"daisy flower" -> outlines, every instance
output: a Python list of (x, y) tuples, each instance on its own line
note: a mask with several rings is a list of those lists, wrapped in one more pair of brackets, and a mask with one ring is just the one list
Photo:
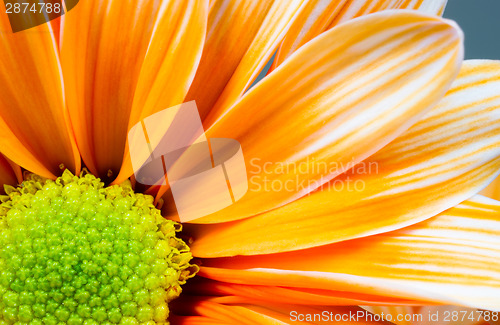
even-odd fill
[[(184, 0), (83, 0), (60, 19), (14, 34), (4, 9), (0, 14), (0, 183), (5, 185), (0, 207), (0, 324), (273, 324), (334, 322), (347, 324), (404, 323), (397, 319), (374, 319), (383, 310), (373, 306), (453, 305), (491, 311), (473, 321), (496, 321), (500, 307), (500, 202), (477, 194), (497, 177), (500, 169), (500, 61), (463, 61), (463, 35), (456, 23), (441, 18), (445, 0), (340, 0), (336, 1), (306, 0)], [(169, 186), (149, 188), (135, 182), (126, 136), (130, 128), (156, 112), (192, 100), (196, 101), (208, 138), (231, 138), (241, 143), (249, 179), (249, 190), (241, 200), (220, 211), (180, 225)], [(267, 77), (250, 87), (272, 54), (277, 53)]]

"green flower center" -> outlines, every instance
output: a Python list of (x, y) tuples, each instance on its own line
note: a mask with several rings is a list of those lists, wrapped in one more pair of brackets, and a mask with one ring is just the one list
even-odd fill
[(197, 266), (189, 264), (192, 256), (187, 245), (175, 236), (182, 226), (162, 217), (159, 210), (153, 207), (153, 197), (134, 193), (129, 183), (107, 187), (98, 179), (88, 173), (78, 177), (67, 171), (55, 181), (45, 179), (32, 175), (17, 188), (6, 187), (7, 195), (1, 198), (0, 211), (0, 324), (158, 324), (168, 324), (168, 303), (180, 295), (182, 285), (197, 272)]

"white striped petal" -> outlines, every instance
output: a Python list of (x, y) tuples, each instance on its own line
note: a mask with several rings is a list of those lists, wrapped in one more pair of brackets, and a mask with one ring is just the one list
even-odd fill
[[(200, 234), (192, 246), (195, 256), (250, 255), (300, 249), (391, 231), (425, 220), (467, 199), (477, 193), (497, 175), (500, 168), (500, 61), (467, 61), (464, 65), (457, 80), (439, 105), (401, 136), (377, 153), (347, 173), (323, 186), (321, 190), (278, 209), (230, 225), (216, 226)], [(423, 95), (416, 91), (415, 96)]]
[(500, 311), (500, 219), (500, 202), (480, 196), (477, 196), (435, 217), (419, 224), (397, 231), (360, 239), (293, 252), (266, 255), (213, 259), (204, 260), (205, 266), (201, 268), (200, 275), (211, 279), (233, 283), (310, 288), (345, 291), (349, 293), (384, 295), (388, 297), (423, 300), (428, 304), (446, 304)]
[[(454, 24), (437, 17), (428, 17), (413, 11), (399, 10), (373, 14), (337, 27), (319, 37), (296, 53), (289, 61), (253, 88), (223, 116), (218, 119), (206, 132), (208, 137), (224, 137), (238, 140), (241, 144), (249, 175), (249, 189), (245, 196), (235, 204), (219, 212), (195, 221), (202, 223), (236, 220), (264, 212), (297, 199), (343, 172), (349, 162), (358, 162), (368, 157), (406, 130), (441, 99), (458, 72), (462, 57), (461, 33)], [(345, 167), (330, 171), (314, 170), (305, 174), (298, 169), (282, 172), (273, 171), (277, 165), (289, 163), (308, 168), (318, 163), (341, 162)], [(287, 190), (271, 190), (268, 183), (287, 184)]]
[(380, 11), (394, 9), (416, 9), (422, 12), (433, 15), (443, 15), (447, 0), (364, 0), (360, 1), (340, 0), (336, 1), (322, 0), (310, 0), (306, 5), (293, 22), (282, 43), (279, 48), (271, 69), (275, 68), (300, 47), (317, 36), (335, 26), (354, 18)]

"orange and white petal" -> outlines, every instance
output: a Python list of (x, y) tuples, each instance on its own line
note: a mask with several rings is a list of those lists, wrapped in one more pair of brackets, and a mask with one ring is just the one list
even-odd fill
[(448, 0), (368, 0), (359, 1), (355, 0), (348, 0), (340, 12), (331, 23), (330, 28), (340, 23), (365, 15), (379, 11), (395, 9), (408, 9), (417, 10), (424, 13), (432, 15), (443, 15)]
[[(128, 128), (145, 115), (179, 104), (183, 101), (198, 64), (206, 30), (206, 19), (208, 8), (208, 0), (176, 1), (172, 0), (152, 1), (90, 0), (81, 2), (64, 16), (60, 49), (69, 112), (83, 160), (91, 172), (109, 181), (117, 176), (124, 160)], [(124, 180), (133, 173), (127, 158), (128, 165), (119, 176)]]
[[(232, 138), (240, 142), (249, 175), (249, 189), (245, 196), (235, 204), (212, 215), (196, 220), (201, 224), (241, 219), (278, 207), (307, 194), (319, 186), (345, 171), (341, 169), (325, 173), (319, 169), (307, 175), (291, 168), (288, 172), (277, 172), (273, 170), (278, 164), (289, 164), (308, 167), (333, 161), (344, 164), (362, 161), (377, 151), (406, 130), (442, 98), (458, 72), (462, 59), (462, 34), (453, 23), (436, 17), (429, 17), (413, 11), (387, 11), (351, 21), (335, 28), (306, 45), (283, 65), (253, 88), (206, 132), (208, 138)], [(269, 183), (290, 184), (308, 183), (303, 187), (298, 186), (290, 190), (270, 191)]]
[(500, 279), (500, 222), (498, 218), (500, 211), (500, 202), (480, 196), (475, 197), (424, 222), (397, 231), (364, 238), (293, 252), (256, 256), (213, 259), (205, 259), (199, 275), (215, 280), (250, 285), (266, 285), (337, 290), (352, 293), (382, 295), (389, 297), (428, 301), (431, 304), (449, 304), (500, 311)]
[(490, 183), (484, 190), (480, 192), (480, 194), (490, 198), (492, 198), (496, 200), (500, 200), (500, 177), (498, 177)]
[[(261, 254), (301, 249), (390, 231), (416, 223), (431, 217), (467, 199), (477, 193), (493, 179), (500, 169), (500, 61), (466, 61), (457, 80), (440, 104), (401, 136), (380, 151), (345, 174), (324, 185), (318, 191), (280, 208), (248, 219), (228, 224), (215, 225), (201, 229), (192, 226), (195, 239), (192, 249), (195, 255), (204, 257)], [(338, 169), (340, 164), (330, 163), (327, 168)], [(325, 170), (324, 165), (311, 165), (317, 169)]]
[(80, 166), (80, 158), (66, 112), (59, 58), (55, 41), (50, 24), (45, 24), (17, 33), (12, 32), (7, 14), (3, 10), (0, 15), (0, 145), (3, 154), (17, 164), (30, 171), (46, 177), (53, 177), (61, 173), (60, 164), (74, 172), (79, 172)]
[(397, 9), (415, 9), (428, 14), (441, 15), (444, 11), (447, 0), (364, 0), (360, 1), (344, 0), (333, 1), (315, 0), (310, 0), (306, 5), (293, 22), (277, 52), (277, 53), (270, 70), (273, 70), (300, 47), (317, 36), (335, 26), (354, 18), (384, 10)]
[(224, 0), (214, 0), (211, 5), (208, 21), (208, 27), (207, 38), (199, 68), (189, 91), (187, 99), (196, 101), (202, 120), (206, 117), (210, 110), (213, 110), (212, 114), (219, 115), (230, 107), (244, 92), (252, 83), (266, 63), (272, 56), (294, 17), (306, 1), (302, 0), (274, 0), (266, 1), (244, 0), (240, 1)]

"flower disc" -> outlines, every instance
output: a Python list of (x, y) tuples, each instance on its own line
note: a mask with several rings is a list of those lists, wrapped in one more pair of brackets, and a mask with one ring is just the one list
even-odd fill
[(134, 193), (129, 183), (105, 188), (101, 181), (88, 173), (78, 177), (66, 171), (57, 181), (48, 180), (32, 175), (17, 188), (7, 187), (0, 208), (0, 324), (149, 324), (166, 323), (169, 314), (168, 303), (180, 294), (182, 284), (196, 272), (197, 267), (188, 263), (192, 257), (186, 244), (175, 236), (181, 225), (165, 219), (154, 206), (152, 197)]

